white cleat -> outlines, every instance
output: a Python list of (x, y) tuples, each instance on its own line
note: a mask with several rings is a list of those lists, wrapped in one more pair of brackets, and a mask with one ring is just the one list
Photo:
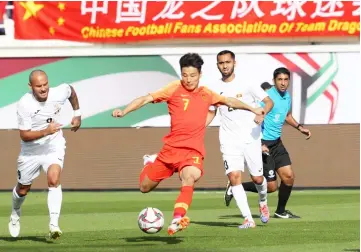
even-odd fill
[(157, 157), (157, 154), (147, 155), (147, 154), (143, 156), (144, 164), (145, 165), (147, 165), (149, 163), (153, 163)]
[(267, 223), (269, 221), (270, 215), (269, 209), (267, 203), (260, 203), (259, 208), (260, 214), (260, 218), (262, 222), (263, 223)]
[(57, 239), (62, 235), (62, 231), (60, 230), (59, 226), (55, 226), (51, 224), (50, 226), (49, 224), (49, 230), (50, 228), (49, 234), (49, 238), (52, 239), (56, 240)]
[(20, 220), (19, 218), (17, 219), (10, 217), (10, 221), (8, 225), (10, 235), (15, 238), (19, 236), (20, 232)]
[(246, 219), (238, 228), (240, 229), (244, 229), (255, 228), (256, 226), (255, 222), (253, 220), (251, 221)]

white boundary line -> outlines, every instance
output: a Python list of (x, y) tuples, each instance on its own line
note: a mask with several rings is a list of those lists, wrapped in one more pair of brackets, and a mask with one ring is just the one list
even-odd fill
[(55, 40), (31, 41), (22, 41), (16, 40), (0, 41), (0, 58), (25, 57), (60, 57), (83, 56), (126, 56), (149, 55), (178, 55), (190, 52), (196, 52), (200, 54), (212, 54), (225, 49), (232, 50), (235, 54), (245, 53), (250, 54), (273, 53), (303, 53), (342, 52), (360, 52), (360, 45), (356, 44), (339, 44), (317, 45), (233, 45), (229, 44), (215, 45), (172, 46), (168, 46), (162, 45), (158, 46), (134, 45), (119, 45), (91, 44), (71, 42), (67, 42)]

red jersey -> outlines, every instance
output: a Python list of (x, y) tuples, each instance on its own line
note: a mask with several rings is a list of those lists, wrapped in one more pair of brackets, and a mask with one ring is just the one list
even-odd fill
[(172, 147), (192, 149), (198, 151), (203, 157), (205, 153), (204, 140), (206, 125), (206, 119), (210, 105), (224, 104), (226, 102), (226, 98), (214, 92), (203, 86), (198, 88), (191, 92), (185, 89), (179, 80), (171, 83), (155, 92), (150, 94), (153, 98), (155, 103), (165, 101), (167, 102), (169, 112), (171, 119), (171, 128), (170, 133), (163, 138), (164, 143)]

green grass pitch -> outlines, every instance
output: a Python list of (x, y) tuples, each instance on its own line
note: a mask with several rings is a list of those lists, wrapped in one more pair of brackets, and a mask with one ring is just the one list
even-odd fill
[[(178, 193), (174, 192), (155, 192), (147, 194), (143, 194), (136, 192), (64, 192), (63, 197), (63, 204), (60, 225), (64, 235), (58, 240), (53, 241), (47, 240), (48, 226), (47, 192), (30, 193), (27, 198), (22, 208), (23, 214), (21, 221), (21, 237), (14, 239), (9, 236), (7, 227), (11, 208), (11, 193), (0, 193), (0, 252), (26, 251), (53, 252), (61, 252), (150, 251), (255, 251), (265, 252), (272, 251), (281, 252), (286, 251), (299, 252), (303, 251), (360, 251), (360, 190), (320, 190), (318, 191), (294, 191), (288, 205), (290, 210), (303, 217), (298, 220), (283, 220), (271, 218), (268, 224), (262, 225), (258, 217), (255, 218), (258, 225), (255, 229), (240, 230), (236, 227), (242, 222), (234, 200), (229, 208), (224, 206), (222, 192), (195, 192), (193, 202), (188, 215), (191, 219), (191, 225), (185, 230), (172, 237), (168, 236), (166, 230), (172, 216), (172, 209)], [(156, 207), (163, 211), (165, 218), (165, 226), (157, 235), (147, 235), (138, 229), (137, 220), (138, 213), (146, 206)], [(257, 195), (249, 192), (249, 201), (253, 214), (258, 216)], [(275, 208), (277, 200), (277, 193), (269, 194), (269, 205), (272, 214)]]

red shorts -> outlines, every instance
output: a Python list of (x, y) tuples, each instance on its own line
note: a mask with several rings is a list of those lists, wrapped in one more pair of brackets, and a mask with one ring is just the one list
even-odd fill
[(176, 172), (180, 173), (183, 168), (187, 166), (193, 166), (199, 168), (201, 171), (201, 175), (203, 175), (203, 161), (204, 157), (198, 152), (194, 150), (188, 149), (177, 148), (168, 146), (164, 146), (159, 153), (154, 163), (148, 163), (144, 168), (141, 173), (140, 178), (142, 179), (146, 174), (149, 179), (156, 182), (160, 182), (164, 179), (171, 177)]

